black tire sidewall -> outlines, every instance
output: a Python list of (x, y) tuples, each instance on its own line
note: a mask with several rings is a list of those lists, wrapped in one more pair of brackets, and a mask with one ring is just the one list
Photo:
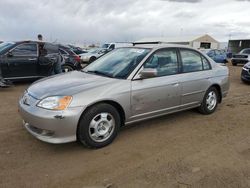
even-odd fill
[[(219, 97), (218, 90), (214, 87), (210, 87), (212, 88), (209, 88), (206, 92), (204, 96), (203, 101), (199, 109), (201, 113), (206, 114), (212, 114), (216, 109), (218, 105)], [(212, 91), (214, 91), (216, 95), (216, 106), (211, 110), (210, 111), (207, 107), (206, 101), (208, 94)]]
[(67, 72), (73, 71), (74, 71), (74, 68), (72, 66), (68, 65), (62, 65), (62, 70), (65, 74), (66, 72), (64, 70), (66, 69), (64, 68), (69, 68), (71, 70)]
[(91, 63), (96, 60), (96, 57), (91, 57), (89, 61), (89, 63)]
[[(79, 123), (78, 129), (77, 132), (77, 139), (82, 143), (88, 147), (93, 148), (100, 148), (105, 146), (111, 143), (115, 138), (116, 137), (120, 127), (121, 123), (120, 115), (119, 114), (115, 108), (111, 105), (103, 103), (101, 103), (91, 107), (83, 114)], [(105, 112), (110, 113), (113, 117), (115, 121), (115, 126), (112, 134), (108, 139), (103, 142), (96, 142), (93, 140), (91, 138), (89, 134), (89, 126), (92, 119), (97, 115), (97, 114)]]

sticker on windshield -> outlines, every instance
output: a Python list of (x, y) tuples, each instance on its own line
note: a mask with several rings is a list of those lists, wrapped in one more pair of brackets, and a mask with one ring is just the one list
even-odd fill
[(145, 52), (145, 49), (131, 49), (130, 51), (132, 52), (141, 54)]

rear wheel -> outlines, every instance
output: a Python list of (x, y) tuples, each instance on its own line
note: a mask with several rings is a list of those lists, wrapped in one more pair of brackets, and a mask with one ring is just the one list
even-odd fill
[(89, 63), (91, 63), (96, 60), (96, 57), (92, 57), (89, 59)]
[(69, 72), (74, 70), (74, 68), (72, 66), (68, 65), (62, 65), (62, 72)]
[(198, 109), (202, 114), (209, 114), (213, 113), (216, 109), (218, 104), (219, 98), (218, 90), (214, 87), (212, 87), (208, 89), (204, 97), (201, 105)]
[(89, 108), (81, 117), (77, 132), (77, 137), (80, 142), (88, 147), (95, 148), (100, 148), (105, 146), (111, 143), (115, 138), (116, 137), (120, 127), (121, 123), (120, 116), (116, 109), (111, 105), (104, 103), (100, 103)]

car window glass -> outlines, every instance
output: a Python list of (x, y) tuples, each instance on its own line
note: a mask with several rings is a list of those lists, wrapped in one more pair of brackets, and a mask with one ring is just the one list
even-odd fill
[(37, 56), (37, 45), (35, 44), (22, 44), (18, 45), (12, 52), (12, 55), (15, 56)]
[(209, 70), (210, 69), (210, 65), (208, 61), (205, 57), (202, 56), (203, 68), (205, 70)]
[(211, 57), (214, 56), (214, 51), (212, 50), (208, 52), (207, 55)]
[(202, 62), (200, 54), (198, 54), (198, 53), (194, 51), (181, 49), (180, 52), (182, 60), (182, 71), (185, 72), (201, 71), (203, 69), (202, 66)]
[(157, 76), (163, 76), (175, 74), (178, 72), (178, 68), (177, 55), (175, 50), (160, 50), (162, 51), (158, 51), (151, 56), (146, 62), (144, 65), (144, 68), (153, 68), (157, 69)]
[(115, 45), (113, 43), (110, 47), (110, 49), (114, 49), (115, 47)]
[(68, 55), (67, 54), (64, 50), (60, 49), (59, 50), (60, 54), (64, 55)]
[(217, 50), (215, 50), (215, 54), (217, 55), (221, 55), (221, 51)]

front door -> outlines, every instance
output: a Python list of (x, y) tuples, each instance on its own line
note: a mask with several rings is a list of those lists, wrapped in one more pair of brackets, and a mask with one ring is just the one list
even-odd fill
[(131, 121), (144, 118), (153, 116), (163, 114), (169, 111), (176, 110), (180, 104), (180, 86), (178, 78), (178, 67), (177, 54), (175, 49), (164, 49), (156, 52), (145, 62), (142, 69), (147, 68), (152, 68), (157, 70), (157, 74), (154, 78), (140, 79), (136, 79), (132, 81), (131, 101), (132, 115)]
[(17, 46), (12, 50), (8, 53), (6, 55), (6, 60), (9, 71), (8, 70), (8, 75), (5, 75), (5, 77), (15, 78), (30, 77), (36, 77), (37, 75), (38, 54), (37, 44), (33, 43), (25, 43)]

